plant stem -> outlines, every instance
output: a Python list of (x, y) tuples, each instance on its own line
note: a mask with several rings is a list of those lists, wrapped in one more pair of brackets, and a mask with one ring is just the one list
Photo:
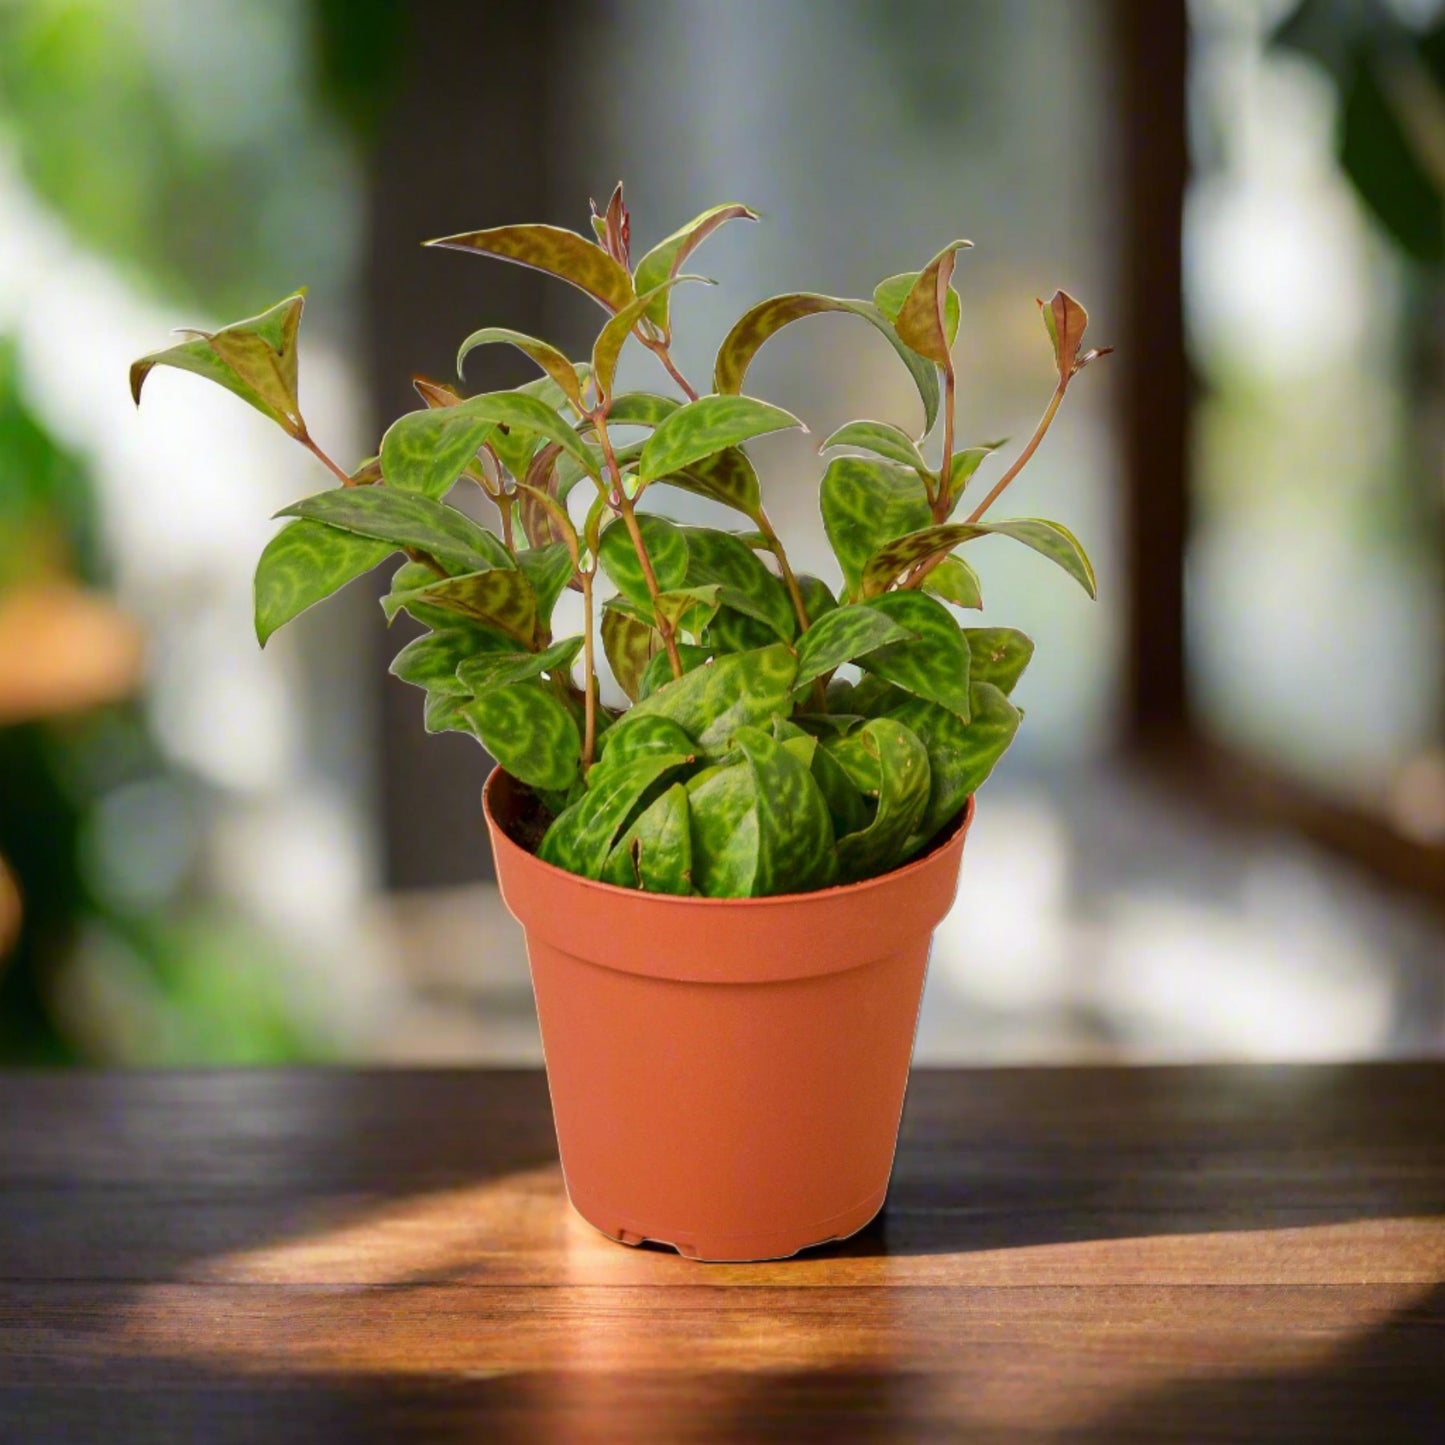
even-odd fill
[(592, 415), (611, 481), (613, 493), (611, 504), (623, 519), (633, 545), (653, 607), (654, 623), (662, 638), (674, 679), (683, 676), (683, 668), (672, 623), (662, 615), (657, 605), (661, 590), (637, 520), (634, 502), (626, 496), (618, 462), (606, 428), (605, 407), (599, 407)]
[(697, 401), (699, 394), (677, 367), (671, 356), (667, 343), (647, 338), (639, 332), (637, 334), (644, 344), (658, 359), (671, 377), (690, 401)]
[(776, 558), (782, 578), (789, 595), (798, 624), (800, 634), (807, 631), (810, 623), (800, 588), (781, 541), (765, 512), (761, 507), (755, 519), (772, 555)]
[(585, 722), (582, 757), (583, 778), (593, 762), (596, 738), (596, 690), (593, 630), (593, 571), (578, 573), (582, 589), (583, 611)]
[(296, 439), (336, 475), (343, 485), (349, 487), (356, 485), (355, 480), (349, 475), (328, 455), (316, 444), (307, 431), (303, 430)]

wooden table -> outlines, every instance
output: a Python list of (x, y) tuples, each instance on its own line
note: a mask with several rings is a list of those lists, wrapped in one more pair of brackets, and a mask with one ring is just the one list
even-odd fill
[(1445, 1442), (1445, 1064), (1371, 1067), (925, 1071), (915, 1074), (887, 1213), (855, 1240), (774, 1265), (699, 1265), (658, 1249), (629, 1250), (601, 1238), (567, 1208), (556, 1163), (544, 1081), (538, 1073), (289, 1072), (0, 1076), (0, 1441), (453, 1441), (1332, 1440)]

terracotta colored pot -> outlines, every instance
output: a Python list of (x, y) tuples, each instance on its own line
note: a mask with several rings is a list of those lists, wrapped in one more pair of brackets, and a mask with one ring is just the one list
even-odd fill
[(729, 900), (670, 897), (591, 882), (540, 861), (507, 834), (519, 811), (519, 789), (498, 769), (485, 785), (484, 800), (504, 903), (525, 929), (563, 1172), (573, 1207), (603, 1233), (624, 1243), (665, 1242), (693, 1259), (737, 1261), (776, 1258), (858, 1231), (880, 1210), (889, 1181), (932, 933), (954, 898), (972, 799), (950, 836), (926, 855), (887, 875), (845, 887), (772, 898)]

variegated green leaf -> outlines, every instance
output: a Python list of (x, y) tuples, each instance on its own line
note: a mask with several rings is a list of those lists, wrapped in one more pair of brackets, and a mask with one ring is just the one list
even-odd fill
[(777, 640), (777, 634), (772, 627), (747, 614), (730, 607), (722, 607), (711, 621), (705, 641), (717, 655), (755, 650), (770, 645)]
[(971, 720), (966, 723), (946, 709), (917, 698), (902, 698), (890, 708), (888, 716), (908, 727), (927, 747), (930, 766), (930, 788), (928, 805), (915, 828), (915, 843), (921, 847), (958, 814), (969, 796), (982, 785), (1015, 736), (1023, 715), (996, 686), (977, 682), (971, 686)]
[(970, 650), (960, 628), (942, 604), (920, 593), (909, 591), (886, 594), (861, 605), (876, 609), (892, 621), (916, 634), (916, 640), (886, 644), (858, 658), (860, 668), (912, 693), (944, 705), (966, 720), (969, 710)]
[(983, 444), (956, 452), (952, 459), (950, 470), (950, 497), (956, 501), (962, 493), (981, 464), (993, 453), (1006, 444), (1006, 438), (998, 441)]
[(882, 461), (845, 457), (831, 461), (821, 482), (820, 503), (826, 534), (842, 569), (848, 593), (855, 598), (861, 594), (865, 568), (880, 547), (901, 536), (928, 527), (932, 512), (922, 480), (915, 471)]
[(963, 631), (971, 652), (970, 680), (973, 685), (984, 683), (995, 685), (1006, 697), (1012, 692), (1034, 653), (1034, 644), (1026, 634), (1011, 628), (967, 628)]
[(661, 483), (694, 493), (735, 509), (756, 521), (762, 509), (761, 493), (756, 470), (741, 447), (728, 447), (681, 470), (657, 479)]
[[(896, 322), (905, 301), (919, 279), (921, 272), (911, 271), (889, 277), (875, 288), (873, 300), (890, 322)], [(958, 294), (950, 287), (947, 294), (945, 318), (947, 343), (950, 349), (955, 341), (961, 315), (961, 304)]]
[(476, 738), (476, 733), (465, 711), (472, 700), (464, 693), (453, 693), (436, 688), (427, 688), (424, 707), (424, 725), (426, 733), (433, 734), (449, 731), (454, 731)]
[(832, 821), (835, 838), (863, 830), (870, 820), (870, 810), (861, 790), (825, 746), (821, 744), (814, 749), (810, 770), (825, 800)]
[(913, 565), (935, 554), (948, 551), (959, 544), (980, 535), (975, 525), (964, 523), (950, 523), (923, 527), (896, 537), (879, 547), (868, 560), (862, 574), (861, 593), (865, 598), (880, 595)]
[(392, 592), (382, 599), (383, 608), (390, 621), (401, 608), (411, 610), (417, 605), (452, 612), (499, 629), (513, 638), (524, 648), (530, 648), (534, 639), (536, 619), (536, 597), (523, 574), (512, 568), (495, 568), (489, 570), (435, 580), (419, 588), (403, 593)]
[[(651, 658), (644, 670), (641, 681), (638, 701), (642, 700), (673, 681), (670, 660), (665, 652), (660, 651)], [(677, 648), (684, 675), (709, 662), (716, 653), (712, 646), (702, 646), (679, 642)]]
[(537, 852), (541, 860), (584, 877), (597, 879), (626, 821), (645, 793), (669, 772), (690, 762), (690, 755), (649, 753), (617, 767), (598, 770), (594, 780), (580, 799), (553, 821)]
[(559, 675), (570, 678), (572, 664), (581, 649), (583, 640), (579, 635), (562, 640), (539, 652), (519, 651), (486, 651), (460, 664), (457, 675), (461, 686), (475, 697), (491, 689), (510, 686), (546, 675)]
[(758, 727), (741, 727), (733, 739), (751, 767), (756, 779), (756, 814), (758, 822), (757, 863), (750, 888), (754, 897), (808, 891), (834, 882), (838, 863), (833, 848), (833, 827), (827, 804), (807, 765), (780, 742)]
[(923, 585), (923, 590), (957, 606), (972, 609), (982, 609), (983, 602), (979, 580), (973, 569), (958, 556), (948, 556), (927, 575)]
[[(717, 206), (709, 209), (658, 244), (640, 260), (633, 272), (638, 293), (650, 293), (667, 279), (676, 275), (690, 254), (713, 232), (732, 219), (757, 220), (759, 216), (748, 207), (736, 203)], [(669, 294), (665, 292), (650, 299), (646, 314), (649, 320), (665, 335), (669, 332)]]
[(713, 755), (725, 750), (738, 726), (767, 724), (775, 713), (788, 713), (797, 662), (788, 646), (780, 644), (719, 658), (665, 685), (635, 705), (632, 715), (661, 715), (673, 720), (707, 752)]
[(947, 322), (947, 302), (951, 293), (950, 282), (958, 250), (972, 246), (969, 240), (957, 240), (949, 244), (926, 265), (905, 297), (894, 320), (894, 326), (904, 343), (940, 368), (951, 368), (950, 350), (951, 342)]
[(576, 233), (548, 225), (528, 224), (498, 227), (436, 239), (426, 244), (451, 249), (476, 251), (536, 269), (568, 281), (614, 312), (634, 299), (633, 280), (625, 268), (596, 245)]
[(868, 421), (855, 421), (845, 425), (826, 440), (819, 450), (824, 451), (840, 447), (851, 447), (869, 451), (885, 459), (911, 468), (923, 476), (933, 475), (917, 445), (902, 429), (887, 423)]
[(891, 718), (870, 719), (847, 739), (876, 759), (878, 781), (878, 807), (869, 826), (838, 839), (837, 854), (842, 878), (851, 881), (871, 877), (897, 866), (906, 856), (905, 844), (914, 836), (928, 806), (931, 783), (929, 756), (925, 745), (908, 727)]
[(822, 616), (838, 607), (838, 601), (828, 586), (817, 577), (807, 574), (797, 574), (796, 580), (804, 600), (804, 606), (810, 622), (817, 622)]
[(380, 458), (382, 474), (388, 486), (440, 500), (474, 460), (479, 449), (496, 431), (494, 424), (463, 411), (459, 403), (445, 408), (430, 408), (405, 414), (388, 428), (383, 438)]
[[(521, 420), (516, 424), (508, 423), (497, 428), (488, 443), (507, 472), (516, 480), (524, 478), (534, 457), (545, 443), (545, 437)], [(569, 404), (562, 390), (550, 376), (542, 376), (505, 394), (527, 397), (540, 403), (555, 414), (558, 424), (566, 426), (560, 414)], [(584, 448), (585, 465), (579, 464), (576, 453), (564, 439), (566, 451), (559, 461), (559, 474), (564, 465), (572, 470), (576, 477), (601, 468), (600, 454), (594, 454), (596, 449)], [(576, 367), (578, 386), (586, 389), (591, 369), (583, 363)]]
[(554, 790), (566, 789), (578, 775), (581, 741), (573, 715), (547, 686), (534, 682), (521, 682), (488, 690), (464, 705), (461, 711), (483, 745), (505, 771), (530, 787)]
[(908, 628), (874, 608), (856, 604), (839, 608), (827, 614), (804, 634), (798, 646), (798, 669), (795, 685), (800, 688), (847, 662), (855, 660), (886, 644), (915, 640), (917, 635)]
[(802, 428), (802, 423), (788, 411), (757, 399), (735, 395), (702, 397), (679, 408), (657, 427), (644, 445), (639, 462), (638, 475), (644, 483), (680, 472), (714, 454), (758, 436), (786, 429)]
[[(638, 514), (636, 521), (659, 591), (670, 592), (681, 588), (687, 580), (688, 549), (680, 528), (667, 519), (653, 514)], [(623, 519), (619, 518), (608, 525), (601, 534), (598, 556), (603, 570), (624, 597), (641, 605), (650, 606), (650, 591), (632, 539)]]
[(512, 432), (530, 433), (540, 440), (557, 444), (591, 475), (598, 475), (594, 455), (579, 436), (548, 403), (521, 390), (473, 396), (452, 410), (507, 427)]
[(717, 393), (739, 394), (749, 366), (761, 346), (786, 325), (806, 317), (835, 311), (860, 316), (874, 326), (892, 345), (914, 379), (924, 407), (925, 417), (924, 435), (932, 429), (938, 413), (939, 391), (936, 370), (900, 340), (890, 320), (871, 302), (804, 293), (791, 293), (767, 299), (750, 309), (734, 325), (719, 348), (715, 362), (714, 388)]
[(642, 392), (631, 392), (615, 396), (612, 401), (608, 416), (609, 424), (655, 427), (684, 404), (675, 399), (652, 393)]
[(602, 881), (625, 887), (642, 889), (651, 892), (686, 896), (692, 892), (692, 862), (689, 803), (686, 787), (675, 783), (647, 806), (611, 851), (602, 869)]
[(665, 306), (668, 294), (675, 285), (688, 280), (709, 284), (706, 278), (694, 276), (679, 276), (666, 279), (631, 301), (606, 323), (595, 342), (592, 357), (593, 375), (599, 399), (606, 401), (611, 395), (620, 354), (627, 340), (650, 307), (660, 302)]
[(594, 767), (592, 776), (597, 777), (599, 770), (622, 767), (648, 755), (660, 754), (685, 757), (691, 761), (698, 754), (698, 747), (689, 735), (672, 719), (659, 715), (637, 715), (630, 710), (602, 737), (599, 760)]
[(371, 569), (397, 550), (393, 543), (363, 537), (309, 520), (289, 522), (271, 539), (258, 562), (254, 582), (254, 611), (256, 635), (262, 647), (276, 630), (314, 604), (333, 594), (347, 583)]
[(579, 414), (585, 409), (576, 367), (560, 350), (546, 342), (520, 332), (500, 327), (488, 327), (472, 332), (460, 346), (456, 363), (458, 375), (462, 375), (466, 357), (476, 348), (490, 344), (508, 344), (520, 350), (540, 367), (557, 385)]
[(753, 897), (759, 865), (759, 822), (757, 804), (758, 786), (756, 773), (747, 761), (743, 760), (696, 775), (687, 785), (690, 819), (693, 883), (700, 893), (709, 897)]
[(147, 377), (156, 366), (172, 367), (201, 376), (231, 391), (296, 438), (306, 433), (297, 395), (297, 337), (305, 295), (299, 291), (260, 314), (213, 332), (191, 331), (188, 340), (135, 361), (130, 370), (130, 388), (137, 406)]
[(783, 641), (791, 641), (796, 633), (796, 619), (783, 584), (741, 540), (734, 535), (717, 529), (702, 527), (683, 527), (682, 532), (688, 552), (687, 579), (688, 586), (719, 585), (718, 602), (761, 622)]
[(407, 643), (392, 660), (389, 671), (404, 682), (431, 691), (462, 697), (471, 695), (459, 679), (456, 672), (461, 664), (483, 653), (511, 654), (516, 646), (515, 640), (496, 630), (477, 624), (473, 626), (455, 626), (429, 632)]
[(1033, 549), (1057, 564), (1080, 584), (1092, 599), (1097, 596), (1097, 585), (1093, 567), (1077, 538), (1061, 524), (1049, 520), (1024, 518), (974, 524), (979, 535), (997, 535), (1009, 537)]
[(511, 567), (511, 557), (498, 539), (462, 512), (423, 495), (390, 487), (341, 487), (307, 497), (275, 515), (303, 517), (361, 536), (391, 543), (394, 548), (416, 548), (429, 554), (451, 573), (462, 574), (494, 567)]
[(574, 574), (573, 560), (568, 546), (561, 541), (544, 546), (524, 549), (517, 553), (517, 566), (530, 585), (536, 598), (536, 610), (538, 621), (543, 628), (550, 628), (553, 612), (557, 602)]
[(655, 629), (629, 612), (608, 603), (602, 608), (601, 633), (604, 650), (617, 682), (631, 702), (636, 702), (641, 695), (642, 678), (649, 662), (662, 649), (662, 639)]

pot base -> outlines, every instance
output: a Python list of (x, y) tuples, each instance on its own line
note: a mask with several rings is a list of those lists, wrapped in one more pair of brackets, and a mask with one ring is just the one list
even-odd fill
[(634, 1247), (647, 1243), (663, 1245), (685, 1257), (701, 1262), (728, 1263), (758, 1262), (788, 1258), (808, 1248), (844, 1240), (866, 1227), (881, 1212), (887, 1193), (887, 1184), (856, 1206), (803, 1229), (738, 1235), (652, 1226), (633, 1220), (621, 1220), (617, 1212), (590, 1206), (570, 1196), (573, 1207), (586, 1222), (611, 1240)]

